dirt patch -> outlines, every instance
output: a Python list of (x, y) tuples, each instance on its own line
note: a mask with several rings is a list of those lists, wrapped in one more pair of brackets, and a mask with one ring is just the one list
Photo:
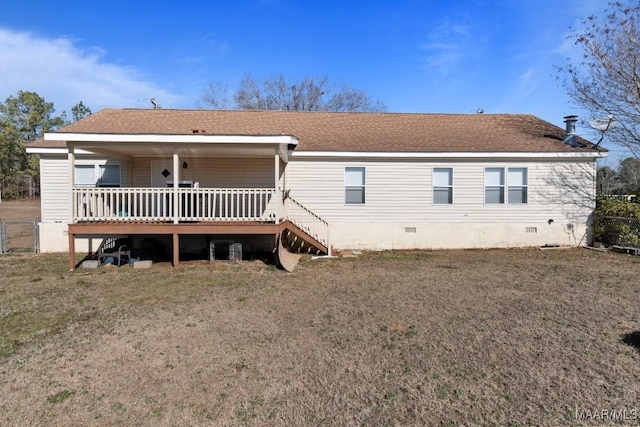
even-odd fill
[(2, 422), (12, 425), (433, 425), (580, 425), (591, 421), (575, 419), (588, 411), (637, 410), (640, 393), (640, 355), (637, 346), (640, 258), (577, 249), (562, 251), (516, 250), (450, 251), (362, 254), (358, 258), (311, 261), (304, 257), (292, 275), (258, 263), (242, 263), (223, 269), (202, 265), (187, 265), (173, 271), (168, 265), (140, 271), (127, 267), (68, 272), (64, 255), (19, 255), (0, 258), (0, 386)]

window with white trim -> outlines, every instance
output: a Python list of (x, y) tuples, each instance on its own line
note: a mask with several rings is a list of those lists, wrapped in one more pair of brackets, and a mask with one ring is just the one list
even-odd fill
[(523, 167), (503, 168), (485, 168), (485, 204), (524, 204), (528, 203), (528, 173), (527, 168)]
[(75, 181), (74, 183), (76, 187), (96, 187), (96, 174), (94, 165), (75, 165), (75, 169), (74, 171), (75, 177)]
[(508, 204), (526, 204), (528, 201), (528, 191), (527, 184), (528, 180), (527, 173), (527, 168), (508, 168), (507, 185), (508, 183)]
[(75, 178), (74, 185), (77, 187), (120, 187), (121, 183), (120, 164), (81, 165), (76, 164), (74, 171)]
[(433, 204), (453, 204), (453, 168), (433, 168), (432, 178), (433, 194)]
[(120, 187), (121, 182), (120, 175), (120, 165), (114, 164), (106, 164), (104, 165), (98, 165), (98, 186), (105, 187)]
[(366, 173), (364, 167), (345, 167), (345, 204), (365, 204), (365, 191)]

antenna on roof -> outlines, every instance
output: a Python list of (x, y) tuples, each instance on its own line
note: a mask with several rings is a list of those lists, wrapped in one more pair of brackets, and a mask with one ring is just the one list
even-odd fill
[(601, 118), (595, 118), (589, 122), (590, 127), (597, 130), (601, 132), (600, 138), (595, 145), (597, 148), (602, 141), (607, 131), (616, 125), (617, 121), (612, 114), (608, 114), (607, 117)]
[(153, 107), (153, 109), (160, 109), (162, 108), (157, 101), (155, 97), (152, 97), (150, 101)]

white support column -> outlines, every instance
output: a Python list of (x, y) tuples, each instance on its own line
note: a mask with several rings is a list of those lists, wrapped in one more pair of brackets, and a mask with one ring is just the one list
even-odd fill
[(281, 216), (281, 211), (283, 202), (282, 199), (282, 194), (281, 189), (279, 184), (280, 166), (280, 157), (276, 151), (274, 158), (274, 174), (275, 196), (276, 200), (275, 207), (275, 223), (279, 224)]
[(70, 218), (69, 223), (75, 222), (74, 217), (74, 208), (75, 202), (73, 194), (73, 190), (75, 183), (75, 153), (73, 145), (68, 145), (68, 153), (69, 175), (69, 182)]
[(174, 203), (173, 216), (173, 220), (174, 224), (178, 224), (179, 221), (180, 207), (179, 205), (180, 199), (178, 191), (179, 185), (179, 155), (177, 149), (173, 153), (173, 199)]

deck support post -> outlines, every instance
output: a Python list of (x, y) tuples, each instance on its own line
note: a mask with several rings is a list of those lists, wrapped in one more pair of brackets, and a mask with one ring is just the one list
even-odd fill
[(173, 267), (175, 268), (179, 267), (179, 254), (180, 250), (179, 245), (179, 235), (176, 231), (173, 234)]
[(75, 268), (76, 263), (75, 252), (75, 234), (69, 232), (68, 235), (69, 257), (69, 271), (73, 271)]

